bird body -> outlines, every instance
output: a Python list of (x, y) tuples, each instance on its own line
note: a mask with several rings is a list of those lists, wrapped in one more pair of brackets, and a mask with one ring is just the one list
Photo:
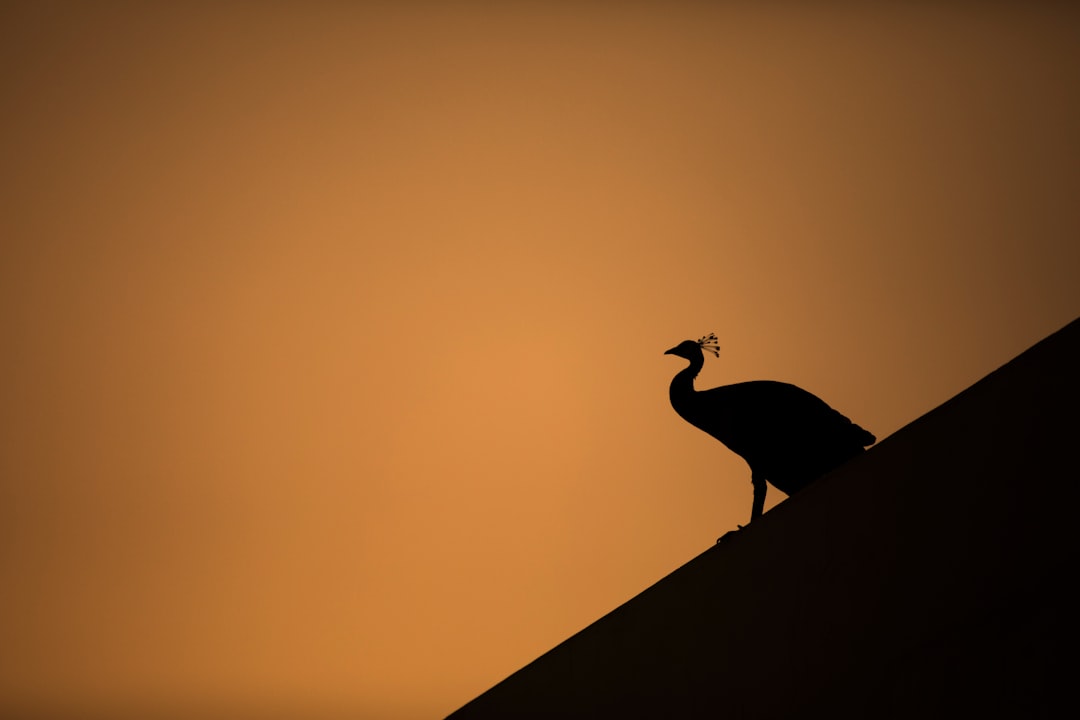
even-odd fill
[(791, 384), (773, 381), (750, 381), (697, 392), (693, 383), (704, 362), (703, 348), (716, 353), (715, 335), (696, 341), (688, 340), (666, 352), (688, 359), (691, 364), (672, 379), (669, 399), (676, 412), (685, 420), (718, 440), (746, 461), (750, 468), (754, 490), (753, 520), (762, 513), (767, 482), (789, 495), (800, 491), (824, 474), (861, 453), (876, 441), (874, 436), (809, 392)]

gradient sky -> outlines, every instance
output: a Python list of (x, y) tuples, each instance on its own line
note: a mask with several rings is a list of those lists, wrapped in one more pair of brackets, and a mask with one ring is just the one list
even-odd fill
[(666, 386), (684, 362), (661, 353), (681, 340), (716, 331), (722, 355), (708, 359), (698, 387), (766, 377), (801, 384), (884, 439), (1080, 314), (1080, 14), (1062, 4), (909, 3), (883, 11), (844, 4), (632, 3), (9, 3), (0, 8), (0, 330), (0, 712), (172, 708), (273, 710), (407, 720), (443, 716), (696, 555), (750, 514), (751, 480), (745, 463), (674, 415)]

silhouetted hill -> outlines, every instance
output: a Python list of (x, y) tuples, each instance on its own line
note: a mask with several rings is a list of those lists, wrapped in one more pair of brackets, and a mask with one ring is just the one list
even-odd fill
[(452, 720), (535, 717), (706, 717), (763, 718), (1060, 717), (1073, 704), (1076, 593), (1072, 588), (1078, 556), (1076, 520), (1080, 423), (1080, 323), (1079, 319), (770, 512), (728, 542), (715, 546), (453, 713)]

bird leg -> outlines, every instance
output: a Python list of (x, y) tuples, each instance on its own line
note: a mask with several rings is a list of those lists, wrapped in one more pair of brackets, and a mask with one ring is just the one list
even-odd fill
[[(765, 498), (767, 490), (767, 484), (766, 480), (758, 475), (752, 475), (753, 495), (753, 501), (751, 522), (762, 515)], [(718, 543), (728, 540), (740, 530), (744, 529), (747, 526), (738, 525), (736, 530), (730, 531), (726, 533), (717, 540)]]
[(757, 474), (752, 474), (753, 496), (753, 501), (751, 518), (751, 522), (761, 516), (763, 512), (763, 508), (767, 490), (767, 483), (765, 479)]

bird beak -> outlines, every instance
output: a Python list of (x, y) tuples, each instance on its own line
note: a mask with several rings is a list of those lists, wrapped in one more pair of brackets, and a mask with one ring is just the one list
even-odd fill
[(672, 347), (674, 348), (668, 349), (668, 350), (663, 353), (665, 354), (675, 354), (676, 348)]

